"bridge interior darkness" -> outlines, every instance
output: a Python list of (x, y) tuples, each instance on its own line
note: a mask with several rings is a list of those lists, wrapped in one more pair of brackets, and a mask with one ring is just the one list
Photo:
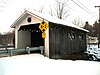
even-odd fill
[(19, 30), (22, 31), (29, 31), (31, 34), (31, 47), (33, 47), (44, 46), (44, 39), (42, 37), (42, 33), (40, 29), (39, 28), (40, 23), (36, 24), (33, 24), (21, 26)]

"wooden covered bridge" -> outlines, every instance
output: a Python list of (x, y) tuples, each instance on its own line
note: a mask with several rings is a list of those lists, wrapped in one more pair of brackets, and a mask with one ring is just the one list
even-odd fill
[[(79, 52), (83, 51), (83, 53), (86, 49), (86, 34), (88, 31), (79, 27), (62, 20), (50, 16), (35, 12), (31, 12), (26, 10), (11, 26), (13, 28), (15, 28), (15, 48), (26, 48), (27, 46), (32, 47), (44, 46), (45, 50), (44, 48), (44, 55), (48, 56), (50, 58), (62, 58), (62, 56), (66, 54), (70, 54)], [(44, 20), (48, 25), (48, 27), (46, 31), (45, 30), (46, 36), (45, 38), (42, 38), (42, 32), (39, 28), (40, 23)]]

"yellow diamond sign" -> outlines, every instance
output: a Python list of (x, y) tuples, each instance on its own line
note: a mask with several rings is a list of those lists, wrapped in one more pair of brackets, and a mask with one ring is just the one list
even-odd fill
[(46, 31), (48, 27), (48, 25), (44, 20), (40, 23), (39, 27), (42, 32)]

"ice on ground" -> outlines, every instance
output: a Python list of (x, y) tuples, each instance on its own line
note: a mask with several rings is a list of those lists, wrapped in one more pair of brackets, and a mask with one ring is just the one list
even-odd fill
[(47, 74), (52, 75), (100, 75), (100, 62), (88, 61), (80, 61), (82, 60), (78, 61), (64, 60), (56, 60), (50, 59), (39, 54), (32, 54), (28, 55), (22, 55), (10, 57), (0, 58), (0, 75), (49, 75)]

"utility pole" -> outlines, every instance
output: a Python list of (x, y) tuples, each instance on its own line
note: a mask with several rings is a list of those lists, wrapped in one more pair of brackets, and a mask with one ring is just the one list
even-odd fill
[(100, 48), (100, 6), (95, 6), (95, 8), (98, 7), (99, 9), (99, 18), (98, 22), (99, 20), (98, 31), (98, 37), (97, 35), (98, 39), (98, 48)]

